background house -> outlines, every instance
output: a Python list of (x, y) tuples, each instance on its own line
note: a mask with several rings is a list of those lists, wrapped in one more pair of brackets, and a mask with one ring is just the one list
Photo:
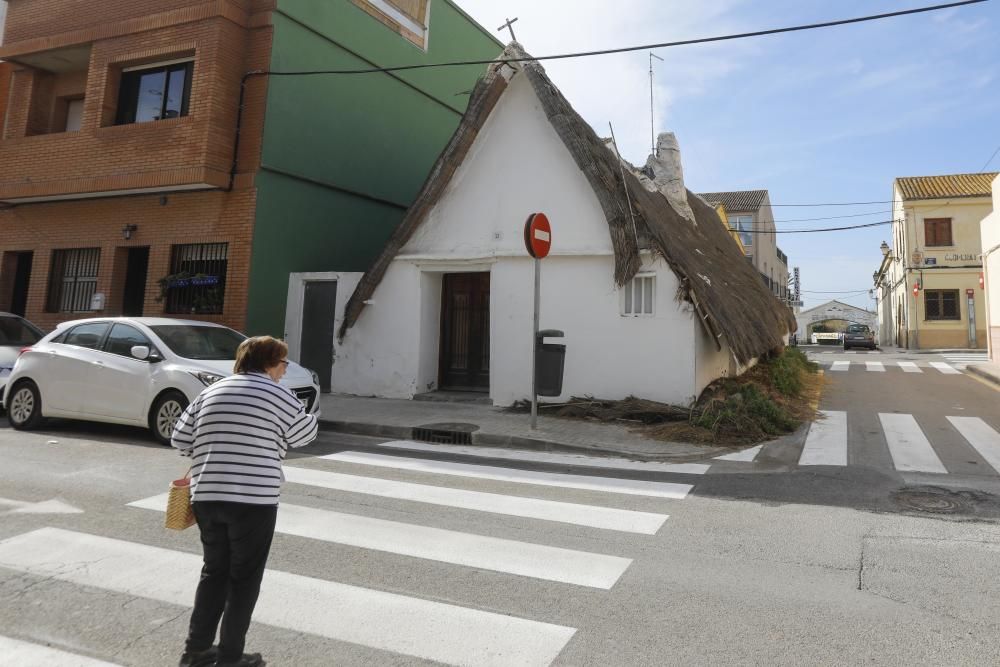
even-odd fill
[(778, 248), (776, 230), (768, 190), (753, 190), (727, 192), (701, 193), (701, 197), (713, 205), (720, 204), (724, 206), (730, 227), (738, 232), (748, 260), (758, 271), (771, 292), (783, 301), (788, 301), (788, 257)]
[[(354, 290), (342, 316), (334, 389), (346, 393), (403, 398), (438, 389), (479, 391), (501, 406), (529, 395), (533, 276), (532, 261), (525, 250), (522, 227), (530, 212), (544, 211), (553, 225), (553, 251), (542, 263), (541, 328), (563, 330), (568, 348), (562, 398), (587, 394), (616, 399), (635, 394), (663, 402), (686, 403), (718, 376), (740, 373), (761, 355), (782, 346), (794, 324), (790, 311), (772, 297), (708, 204), (684, 189), (678, 153), (672, 135), (662, 135), (652, 180), (622, 162), (570, 106), (537, 63), (495, 64), (473, 93), (468, 112), (404, 220), (377, 261)], [(523, 57), (523, 51), (513, 43), (504, 55)]]
[(849, 324), (855, 323), (868, 325), (875, 332), (878, 325), (876, 313), (835, 300), (832, 300), (818, 306), (797, 312), (795, 316), (797, 323), (797, 330), (799, 341), (806, 343), (812, 342), (811, 335), (816, 331), (822, 330), (822, 332), (843, 334)]
[(983, 256), (983, 273), (987, 336), (987, 341), (991, 361), (1000, 364), (1000, 175), (992, 180), (992, 212), (984, 218), (981, 224), (981, 233)]
[[(404, 214), (428, 170), (460, 120), (480, 67), (360, 76), (249, 77), (240, 113), (241, 85), (246, 72), (366, 68), (496, 56), (503, 46), (450, 1), (337, 0), (254, 0), (97, 3), (74, 0), (7, 0), (5, 39), (0, 55), (14, 67), (0, 158), (0, 309), (20, 310), (44, 328), (88, 314), (173, 315), (208, 319), (253, 333), (283, 335), (288, 276), (293, 271), (363, 270), (370, 264)], [(318, 280), (302, 313), (330, 325), (305, 328), (311, 335), (295, 341), (297, 357), (328, 381), (333, 352), (332, 291)]]
[(877, 307), (880, 317), (880, 343), (913, 349), (986, 348), (986, 321), (985, 296), (980, 283), (982, 243), (980, 223), (992, 209), (991, 184), (997, 173), (979, 173), (896, 178), (893, 185), (893, 207), (892, 244), (883, 245), (883, 261), (875, 276)]

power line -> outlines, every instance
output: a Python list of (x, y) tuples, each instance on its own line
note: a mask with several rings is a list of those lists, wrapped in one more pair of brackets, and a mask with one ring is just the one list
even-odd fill
[(814, 207), (837, 206), (871, 205), (880, 204), (891, 204), (902, 203), (895, 200), (885, 200), (883, 201), (851, 202), (821, 203), (815, 203), (779, 204), (771, 203), (770, 206), (775, 207)]
[(988, 0), (963, 0), (949, 3), (860, 17), (749, 32), (652, 44), (542, 56), (531, 56), (501, 59), (452, 61), (359, 69), (274, 72), (276, 71), (256, 71), (247, 74), (258, 76), (263, 75), (284, 76), (323, 75), (327, 74), (344, 75), (382, 73), (446, 67), (494, 64), (498, 62), (521, 62), (543, 61), (607, 55), (630, 52), (742, 39), (868, 22), (940, 10), (981, 3)]
[(857, 294), (866, 293), (871, 290), (867, 288), (862, 290), (829, 291), (799, 290), (803, 293), (814, 294)]
[[(753, 230), (752, 233), (761, 234), (784, 234), (807, 233), (812, 233), (838, 231), (858, 229), (892, 224), (897, 221), (890, 220), (849, 226), (796, 230)], [(728, 228), (732, 232), (740, 232), (735, 228)]]
[(979, 171), (980, 172), (984, 172), (988, 166), (990, 164), (1000, 151), (1000, 145), (994, 151), (990, 157)]
[(798, 219), (791, 219), (775, 220), (774, 223), (805, 222), (839, 219), (861, 217), (873, 215), (883, 215), (885, 214), (892, 215), (892, 211), (880, 211), (879, 211), (846, 215)]

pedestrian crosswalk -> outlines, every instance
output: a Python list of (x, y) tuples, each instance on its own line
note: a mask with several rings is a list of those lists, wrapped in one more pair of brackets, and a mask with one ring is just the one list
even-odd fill
[(954, 353), (945, 353), (941, 355), (958, 369), (962, 370), (969, 365), (983, 363), (985, 363), (989, 360), (987, 352), (958, 352)]
[(911, 361), (876, 361), (854, 362), (847, 360), (838, 360), (830, 363), (828, 370), (834, 372), (847, 372), (854, 368), (862, 369), (868, 372), (886, 372), (890, 370), (894, 371), (898, 370), (907, 373), (937, 372), (949, 375), (962, 374), (963, 370), (944, 362), (928, 362), (927, 366), (923, 366)]
[(38, 666), (55, 667), (115, 667), (115, 663), (107, 662), (68, 652), (50, 647), (6, 637), (0, 635), (0, 655), (4, 665), (28, 667)]
[[(510, 588), (569, 586), (594, 595), (607, 594), (626, 576), (637, 554), (629, 552), (633, 540), (650, 540), (666, 527), (670, 508), (687, 497), (699, 475), (709, 472), (709, 464), (652, 463), (564, 454), (440, 446), (399, 440), (370, 451), (343, 451), (285, 465), (286, 486), (275, 531), (322, 559), (324, 550), (345, 548), (433, 565), (431, 572), (489, 573)], [(463, 602), (447, 575), (440, 577), (438, 594), (429, 596), (426, 584), (417, 590), (383, 589), (373, 571), (372, 582), (338, 581), (336, 567), (321, 579), (285, 566), (267, 571), (254, 619), (269, 626), (416, 659), (455, 665), (550, 665), (579, 631), (564, 619), (504, 609), (501, 601), (484, 607), (481, 601)], [(196, 533), (190, 530), (191, 550), (183, 551), (120, 534), (99, 535), (48, 525), (0, 540), (0, 567), (29, 577), (187, 608), (192, 603), (200, 564)], [(19, 664), (111, 665), (113, 656), (79, 655), (0, 636), (0, 654), (30, 656)], [(116, 512), (164, 512), (166, 493), (129, 501)], [(519, 530), (491, 534), (490, 517), (516, 519)], [(551, 525), (577, 528), (571, 544), (551, 533)], [(428, 450), (461, 461), (417, 458)], [(444, 509), (453, 521), (447, 525), (434, 525)], [(497, 465), (505, 460), (518, 467)], [(471, 490), (473, 483), (488, 490)], [(623, 508), (637, 502), (640, 509)], [(69, 638), (59, 646), (73, 646)], [(662, 479), (677, 474), (678, 481)]]
[[(894, 470), (902, 473), (953, 474), (969, 474), (992, 477), (1000, 476), (1000, 425), (989, 423), (980, 417), (950, 416), (942, 419), (920, 418), (911, 414), (878, 412), (870, 414), (831, 410), (823, 410), (809, 428), (801, 450), (788, 454), (795, 459), (784, 458), (785, 463), (793, 463), (800, 467), (870, 465), (872, 460), (886, 459)], [(715, 460), (754, 463), (768, 445), (759, 445), (751, 449), (719, 457)], [(860, 437), (855, 434), (862, 426), (867, 429), (871, 424), (877, 431), (868, 430)], [(783, 458), (776, 452), (771, 458)], [(884, 457), (878, 450), (884, 448)]]
[[(941, 436), (941, 429), (925, 429), (913, 414), (878, 413), (877, 417), (883, 439), (894, 469), (901, 472), (915, 472), (945, 474), (951, 472), (943, 462), (937, 447), (944, 448), (952, 439)], [(850, 420), (847, 411), (821, 411), (821, 417), (811, 425), (798, 461), (799, 466), (814, 465), (848, 466), (850, 462), (849, 448)], [(983, 419), (976, 417), (948, 417), (947, 420), (972, 449), (977, 451), (994, 473), (1000, 474), (1000, 434)], [(940, 442), (935, 447), (928, 435), (931, 431)], [(975, 456), (972, 452), (963, 452), (962, 460)], [(869, 448), (873, 446), (870, 438), (867, 442)]]

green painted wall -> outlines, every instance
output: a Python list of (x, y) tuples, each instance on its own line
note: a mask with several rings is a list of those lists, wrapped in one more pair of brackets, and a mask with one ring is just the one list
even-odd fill
[[(457, 126), (474, 82), (484, 72), (484, 65), (403, 72), (397, 74), (274, 76), (269, 77), (261, 172), (257, 176), (258, 201), (251, 262), (247, 327), (249, 334), (283, 334), (288, 273), (306, 271), (363, 271), (370, 265), (416, 195), (432, 165)], [(426, 53), (347, 1), (281, 0), (275, 13), (271, 71), (346, 69), (468, 59), (494, 59), (503, 46), (446, 0), (431, 0), (430, 37)]]

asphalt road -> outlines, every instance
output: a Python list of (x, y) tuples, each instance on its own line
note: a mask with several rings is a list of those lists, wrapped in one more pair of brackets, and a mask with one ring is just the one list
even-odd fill
[[(997, 393), (964, 374), (867, 370), (858, 354), (847, 371), (830, 371), (821, 409), (846, 415), (845, 465), (802, 465), (810, 430), (765, 446), (749, 461), (707, 461), (701, 466), (675, 468), (570, 459), (530, 460), (518, 452), (423, 451), (404, 444), (331, 434), (289, 458), (279, 526), (247, 650), (262, 651), (272, 665), (415, 665), (419, 664), (690, 665), (997, 664), (1000, 583), (997, 473), (946, 417), (975, 417), (997, 430)], [(160, 495), (185, 466), (175, 452), (155, 445), (138, 429), (60, 422), (28, 435), (0, 427), (0, 656), (20, 655), (12, 664), (76, 664), (175, 665), (185, 632), (200, 550), (195, 528), (178, 534), (163, 530)], [(898, 471), (879, 414), (910, 415), (946, 469), (944, 473)], [(38, 653), (47, 647), (72, 657), (65, 663)], [(829, 436), (822, 455), (837, 454), (837, 437)]]

